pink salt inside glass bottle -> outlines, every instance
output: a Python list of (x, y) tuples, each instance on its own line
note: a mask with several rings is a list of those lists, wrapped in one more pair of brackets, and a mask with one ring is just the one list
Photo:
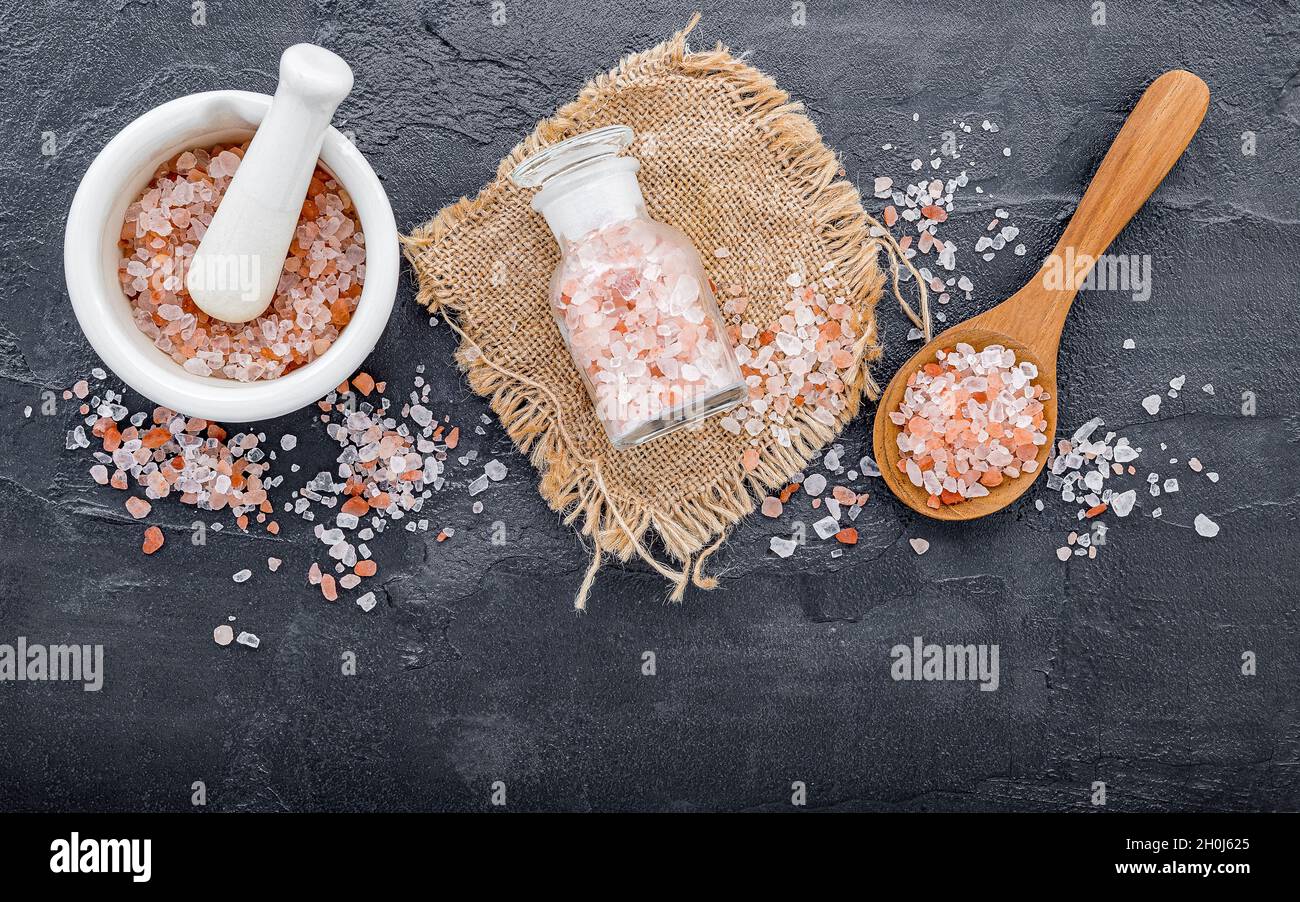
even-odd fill
[(615, 449), (626, 449), (734, 406), (748, 393), (700, 256), (683, 232), (649, 218), (637, 179), (638, 161), (617, 154), (632, 142), (632, 130), (624, 126), (609, 126), (579, 135), (535, 154), (514, 170), (511, 178), (522, 187), (542, 186), (531, 205), (544, 216), (560, 247), (562, 257), (551, 282), (550, 301), (555, 320), (590, 393), (598, 415)]

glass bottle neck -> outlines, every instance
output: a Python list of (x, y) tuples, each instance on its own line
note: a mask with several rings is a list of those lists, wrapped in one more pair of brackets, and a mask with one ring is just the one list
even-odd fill
[(639, 164), (636, 160), (624, 157), (604, 159), (547, 181), (532, 202), (533, 208), (542, 214), (560, 244), (577, 241), (595, 230), (613, 223), (646, 216), (644, 201), (636, 176)]

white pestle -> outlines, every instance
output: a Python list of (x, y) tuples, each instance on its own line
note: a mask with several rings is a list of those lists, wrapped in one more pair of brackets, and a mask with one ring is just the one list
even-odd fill
[(185, 283), (195, 304), (211, 317), (231, 323), (247, 322), (264, 313), (274, 295), (330, 121), (337, 106), (352, 89), (353, 72), (343, 59), (322, 47), (304, 43), (287, 48), (280, 59), (280, 77), (272, 103), (232, 179), (189, 266)]

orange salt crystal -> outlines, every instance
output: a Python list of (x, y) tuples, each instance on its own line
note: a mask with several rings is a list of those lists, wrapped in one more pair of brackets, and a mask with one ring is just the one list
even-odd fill
[(941, 505), (939, 497), (934, 495), (929, 495), (926, 503), (928, 508), (935, 509), (939, 509)]
[(336, 601), (338, 597), (336, 581), (333, 575), (328, 574), (324, 574), (321, 578), (320, 584), (323, 596), (329, 601)]
[(441, 529), (436, 538), (436, 542), (440, 543), (444, 542), (448, 537), (445, 531)]
[(791, 483), (782, 490), (779, 496), (780, 500), (783, 504), (788, 502), (790, 498), (800, 487), (800, 483)]
[(236, 522), (239, 528), (246, 531), (248, 526), (249, 521), (247, 515), (241, 515), (236, 518)]
[(995, 487), (1001, 484), (1003, 480), (1003, 474), (998, 469), (989, 469), (979, 476), (979, 482), (988, 488)]
[(453, 427), (449, 434), (447, 436), (446, 443), (448, 450), (453, 450), (457, 447), (459, 439), (459, 427)]
[(364, 372), (359, 372), (353, 378), (352, 382), (355, 388), (364, 396), (369, 396), (376, 386), (375, 380), (368, 374)]
[(217, 424), (213, 423), (208, 425), (207, 430), (208, 437), (220, 441), (224, 441), (227, 436), (226, 430)]
[(165, 537), (159, 527), (155, 526), (151, 526), (146, 529), (142, 546), (143, 554), (150, 555), (160, 549), (164, 545)]
[(376, 575), (377, 571), (377, 564), (372, 560), (359, 560), (354, 568), (354, 573), (359, 576), (364, 577), (372, 577)]
[(1085, 513), (1085, 518), (1093, 518), (1099, 515), (1108, 509), (1108, 504), (1104, 503), (1101, 503), (1089, 509)]
[(110, 479), (110, 483), (111, 487), (121, 490), (126, 490), (128, 486), (127, 479), (127, 475), (125, 471), (120, 469), (115, 471)]
[(839, 530), (834, 536), (841, 544), (850, 545), (855, 545), (858, 540), (858, 533), (856, 528), (850, 527)]
[(856, 494), (852, 489), (845, 486), (836, 485), (832, 490), (832, 497), (838, 502), (844, 505), (851, 505), (855, 503), (857, 498)]
[(349, 383), (347, 379), (346, 379), (337, 386), (336, 391), (339, 394), (346, 394), (349, 390)]
[(127, 498), (125, 502), (125, 507), (132, 517), (138, 520), (148, 515), (151, 510), (151, 505), (143, 499), (133, 496)]
[(341, 506), (340, 511), (354, 516), (361, 517), (368, 513), (370, 506), (368, 502), (359, 496), (355, 496), (351, 497)]
[(757, 449), (753, 448), (749, 448), (743, 452), (741, 461), (743, 469), (747, 472), (751, 472), (757, 469), (759, 461), (759, 455)]
[(280, 531), (279, 523), (275, 521), (272, 521), (267, 524), (267, 532), (273, 535), (278, 535)]
[(936, 222), (944, 222), (948, 218), (948, 214), (944, 208), (937, 205), (927, 205), (921, 208), (922, 215), (926, 218)]

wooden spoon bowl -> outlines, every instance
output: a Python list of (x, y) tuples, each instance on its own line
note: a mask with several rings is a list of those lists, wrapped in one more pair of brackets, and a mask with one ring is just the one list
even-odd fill
[(1043, 404), (1048, 440), (1038, 451), (1036, 473), (1006, 479), (984, 496), (968, 499), (958, 504), (941, 504), (937, 509), (928, 506), (929, 494), (924, 488), (913, 485), (899, 466), (902, 457), (896, 439), (901, 429), (880, 412), (898, 409), (907, 387), (907, 378), (894, 377), (881, 397), (874, 429), (874, 452), (883, 477), (897, 497), (913, 509), (939, 520), (967, 520), (998, 510), (1019, 498), (1033, 484), (1038, 473), (1045, 469), (1057, 422), (1055, 354), (1051, 354), (1049, 366), (1042, 362), (1044, 358), (1022, 342), (1003, 333), (976, 325), (977, 317), (945, 332), (923, 347), (905, 367), (909, 374), (925, 363), (936, 360), (935, 351), (953, 349), (957, 343), (964, 342), (979, 351), (990, 345), (1001, 345), (1016, 353), (1017, 362), (1030, 361), (1039, 367), (1039, 376), (1031, 383), (1043, 386), (1050, 398)]
[[(1200, 77), (1176, 69), (1159, 77), (1148, 87), (1114, 141), (1057, 246), (1034, 278), (1016, 293), (992, 309), (946, 330), (926, 345), (899, 369), (880, 398), (874, 424), (873, 445), (884, 481), (901, 501), (917, 512), (940, 520), (971, 520), (1002, 509), (1022, 496), (1042, 473), (1054, 442), (1057, 423), (1056, 372), (1059, 341), (1069, 307), (1090, 269), (1167, 174), (1192, 139), (1208, 108), (1209, 90)], [(888, 417), (898, 407), (913, 373), (922, 365), (936, 360), (935, 351), (950, 349), (962, 341), (979, 350), (998, 343), (1014, 351), (1018, 361), (1032, 361), (1040, 372), (1032, 383), (1042, 385), (1050, 396), (1044, 402), (1047, 441), (1039, 450), (1035, 472), (1006, 479), (984, 496), (933, 508), (928, 505), (929, 493), (911, 483), (899, 466), (901, 455), (897, 442), (900, 429)]]

